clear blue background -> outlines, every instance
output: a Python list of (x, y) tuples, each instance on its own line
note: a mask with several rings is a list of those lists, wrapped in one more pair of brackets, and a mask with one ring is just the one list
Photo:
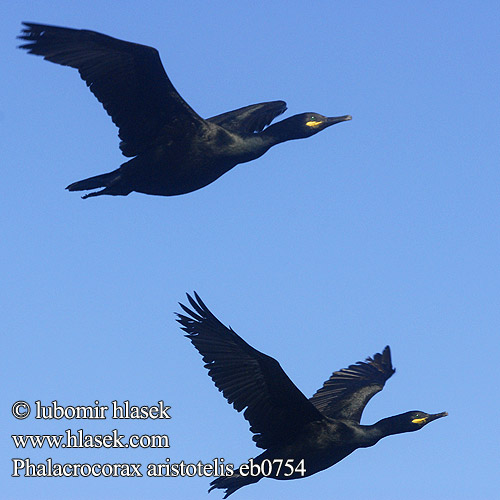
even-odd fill
[[(216, 456), (238, 464), (257, 454), (246, 421), (228, 405), (214, 387), (197, 352), (182, 335), (173, 316), (186, 291), (196, 290), (217, 316), (257, 348), (277, 358), (300, 389), (309, 396), (335, 371), (391, 345), (397, 373), (365, 410), (363, 424), (412, 409), (451, 414), (419, 432), (387, 438), (373, 448), (358, 451), (333, 468), (303, 480), (284, 482), (266, 480), (238, 491), (232, 499), (256, 498), (495, 499), (499, 488), (498, 394), (499, 324), (500, 118), (499, 2), (267, 2), (57, 1), (46, 2), (18, 1), (3, 4), (1, 40), (2, 65), (0, 119), (2, 152), (1, 217), (2, 386), (2, 497), (12, 499), (84, 499), (205, 498), (209, 478), (159, 479), (10, 479), (12, 457), (30, 457), (32, 462), (117, 462), (210, 461)], [(75, 72), (14, 49), (22, 20), (95, 30), (158, 48), (167, 71), (178, 91), (203, 117), (274, 98), (287, 100), (290, 115), (310, 110), (328, 115), (353, 114), (353, 122), (340, 124), (312, 138), (276, 146), (258, 161), (237, 167), (207, 188), (185, 196), (168, 198), (135, 194), (86, 200), (63, 189), (73, 181), (115, 169), (121, 162), (116, 128)], [(76, 405), (128, 400), (137, 405), (154, 405), (159, 399), (172, 406), (170, 421), (16, 421), (10, 414), (11, 405), (18, 399)], [(10, 434), (61, 434), (68, 428), (106, 434), (116, 427), (123, 434), (168, 433), (172, 445), (169, 450), (15, 450)], [(222, 498), (219, 490), (208, 498)]]

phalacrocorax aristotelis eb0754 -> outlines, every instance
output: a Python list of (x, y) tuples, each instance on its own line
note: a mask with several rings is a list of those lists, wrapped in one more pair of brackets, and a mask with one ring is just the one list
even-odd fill
[[(392, 366), (389, 346), (365, 361), (333, 373), (320, 389), (309, 399), (294, 385), (276, 360), (254, 349), (231, 329), (224, 326), (208, 309), (195, 292), (196, 301), (187, 295), (193, 310), (180, 304), (189, 317), (178, 313), (178, 320), (189, 339), (202, 356), (211, 378), (227, 400), (248, 420), (257, 446), (266, 450), (252, 461), (265, 467), (264, 475), (277, 479), (293, 479), (312, 475), (335, 464), (357, 449), (372, 446), (385, 436), (418, 430), (430, 422), (448, 414), (446, 412), (431, 415), (421, 411), (411, 411), (383, 419), (372, 425), (360, 425), (361, 415), (368, 401), (383, 388), (385, 383), (395, 371)], [(251, 476), (244, 463), (232, 476), (222, 476), (212, 481), (210, 491), (215, 488), (225, 489), (225, 499), (240, 487), (260, 481), (264, 474)]]
[(185, 102), (172, 85), (163, 67), (157, 50), (151, 47), (116, 39), (96, 32), (23, 22), (26, 27), (18, 38), (28, 41), (21, 48), (55, 63), (77, 68), (81, 76), (119, 129), (120, 148), (124, 156), (133, 158), (114, 171), (73, 183), (66, 188), (71, 191), (91, 190), (104, 187), (99, 191), (86, 194), (83, 198), (105, 194), (112, 195), (127, 195), (133, 191), (156, 195), (179, 195), (194, 191), (211, 183), (238, 164), (251, 161), (261, 156), (271, 147), (285, 141), (309, 137), (331, 125), (352, 119), (350, 116), (326, 117), (316, 113), (305, 113), (293, 116), (266, 128), (274, 118), (286, 110), (286, 103), (282, 101), (267, 102), (248, 106), (204, 120)]

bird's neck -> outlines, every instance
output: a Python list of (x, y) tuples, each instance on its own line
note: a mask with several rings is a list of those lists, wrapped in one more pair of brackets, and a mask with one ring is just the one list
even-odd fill
[(280, 143), (301, 138), (303, 136), (299, 135), (295, 136), (291, 130), (289, 125), (285, 119), (268, 127), (262, 131), (259, 135), (266, 144), (270, 147)]
[(363, 429), (362, 438), (364, 442), (364, 447), (373, 446), (381, 439), (387, 436), (407, 432), (407, 429), (403, 429), (399, 424), (399, 420), (396, 415), (381, 420), (372, 425), (361, 426)]

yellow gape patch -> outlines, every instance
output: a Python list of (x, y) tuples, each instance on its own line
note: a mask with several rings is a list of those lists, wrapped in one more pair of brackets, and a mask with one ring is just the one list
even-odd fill
[(321, 125), (324, 122), (318, 121), (308, 121), (307, 123), (306, 121), (306, 126), (310, 127), (315, 128)]
[(414, 419), (413, 418), (412, 423), (417, 424), (422, 424), (426, 423), (427, 419), (425, 418), (416, 418), (418, 419)]

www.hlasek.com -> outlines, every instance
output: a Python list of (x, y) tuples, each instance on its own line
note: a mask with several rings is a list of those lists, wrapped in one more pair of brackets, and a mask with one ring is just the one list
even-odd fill
[(127, 448), (170, 448), (170, 443), (168, 435), (162, 434), (149, 435), (145, 434), (141, 435), (133, 434), (127, 439), (117, 429), (113, 429), (110, 434), (84, 434), (83, 429), (79, 429), (75, 432), (70, 429), (66, 429), (65, 434), (59, 435), (12, 435), (11, 437), (16, 448), (25, 448), (30, 445), (33, 448), (41, 448), (46, 445), (51, 448)]

